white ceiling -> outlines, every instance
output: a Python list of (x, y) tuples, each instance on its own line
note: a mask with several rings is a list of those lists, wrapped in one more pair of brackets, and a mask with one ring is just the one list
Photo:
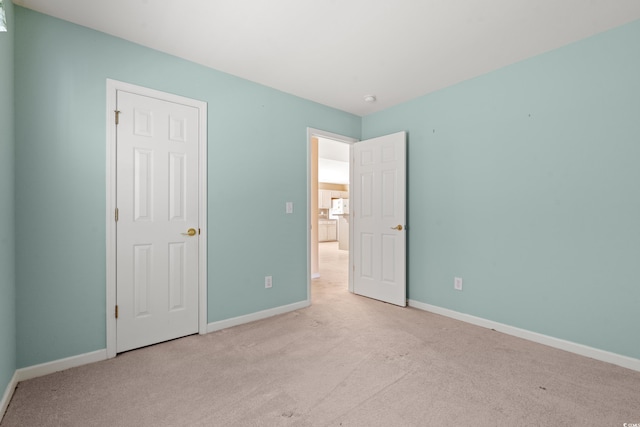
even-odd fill
[[(326, 105), (363, 116), (620, 25), (640, 18), (640, 0), (253, 0), (13, 0), (16, 4), (119, 37)], [(375, 93), (378, 102), (370, 104), (363, 102), (363, 96)]]

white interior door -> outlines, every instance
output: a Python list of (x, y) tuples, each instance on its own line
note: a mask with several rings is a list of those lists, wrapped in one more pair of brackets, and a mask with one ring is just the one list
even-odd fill
[(116, 225), (116, 297), (118, 310), (117, 323), (117, 353), (198, 332), (198, 241), (199, 237), (198, 198), (199, 133), (198, 129), (199, 111), (193, 107), (118, 90), (117, 95), (117, 109), (119, 113), (119, 123), (116, 130), (117, 148), (116, 184), (118, 217)]
[(354, 267), (353, 276), (353, 287), (354, 293), (401, 306), (406, 306), (406, 132), (398, 133), (363, 141), (353, 144), (353, 178), (350, 205), (354, 230), (352, 246)]

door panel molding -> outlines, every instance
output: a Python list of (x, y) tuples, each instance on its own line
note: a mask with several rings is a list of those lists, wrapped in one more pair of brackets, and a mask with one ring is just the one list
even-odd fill
[[(203, 334), (207, 333), (207, 177), (207, 103), (192, 99), (114, 80), (107, 79), (106, 85), (106, 202), (106, 350), (108, 359), (116, 356), (117, 326), (115, 315), (116, 295), (116, 224), (115, 220), (116, 210), (116, 122), (117, 94), (119, 90), (188, 106), (198, 109), (199, 125), (199, 162), (198, 166), (199, 200), (198, 210), (200, 234), (198, 245), (198, 312), (198, 333)], [(181, 132), (180, 123), (172, 123), (172, 136), (179, 139)]]

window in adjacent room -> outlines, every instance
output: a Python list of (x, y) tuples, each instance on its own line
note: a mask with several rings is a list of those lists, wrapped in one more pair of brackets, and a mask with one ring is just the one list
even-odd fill
[(3, 0), (0, 0), (0, 32), (5, 32), (7, 31), (6, 20), (5, 12), (3, 2)]

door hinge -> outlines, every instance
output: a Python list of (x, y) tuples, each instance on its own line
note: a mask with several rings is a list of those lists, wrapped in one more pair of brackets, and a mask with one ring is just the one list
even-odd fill
[(117, 207), (115, 210), (115, 216), (114, 214), (115, 220), (117, 223), (119, 219), (119, 210)]
[(119, 315), (119, 308), (117, 304), (115, 307), (115, 318), (118, 319)]
[(115, 124), (118, 125), (119, 123), (119, 116), (121, 112), (119, 111), (121, 110), (114, 110), (115, 116)]

